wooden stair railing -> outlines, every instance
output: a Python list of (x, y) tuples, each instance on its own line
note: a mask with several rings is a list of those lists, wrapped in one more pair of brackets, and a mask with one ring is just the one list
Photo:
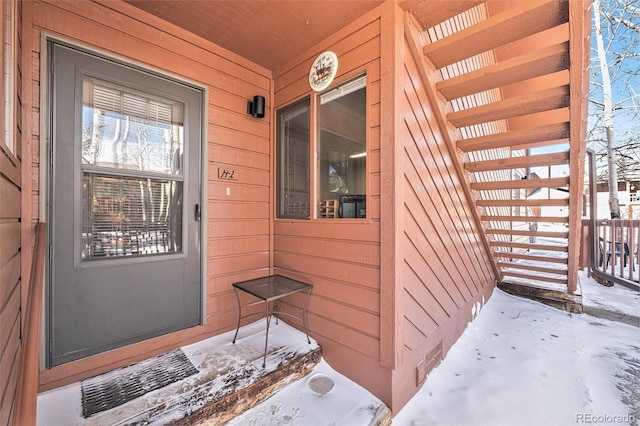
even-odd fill
[[(405, 36), (415, 60), (424, 68), (419, 70), (430, 100), (435, 107), (446, 140), (454, 145), (454, 164), (462, 170), (465, 194), (475, 207), (477, 217), (484, 232), (484, 241), (493, 255), (498, 281), (507, 276), (566, 285), (569, 293), (575, 290), (577, 279), (575, 256), (576, 230), (573, 221), (579, 214), (580, 180), (583, 174), (579, 166), (584, 138), (585, 91), (584, 72), (588, 50), (584, 40), (588, 40), (588, 3), (551, 0), (531, 0), (527, 2), (414, 2), (407, 0), (400, 4), (408, 12)], [(558, 260), (569, 267), (551, 270), (545, 263), (557, 260), (544, 255), (546, 251), (569, 253)], [(570, 176), (558, 176), (559, 166), (571, 170)], [(547, 271), (562, 278), (546, 276)], [(545, 150), (528, 151), (542, 146)]]
[(36, 425), (36, 407), (38, 387), (39, 363), (40, 325), (43, 297), (43, 285), (46, 235), (47, 225), (43, 223), (37, 223), (35, 230), (35, 243), (26, 303), (23, 314), (24, 325), (22, 329), (21, 350), (16, 398), (12, 424), (21, 426)]

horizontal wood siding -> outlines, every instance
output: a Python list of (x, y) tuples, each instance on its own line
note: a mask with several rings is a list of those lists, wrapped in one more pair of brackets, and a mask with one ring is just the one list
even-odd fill
[[(96, 49), (175, 76), (193, 81), (208, 89), (207, 146), (207, 181), (203, 182), (207, 211), (205, 240), (207, 253), (207, 299), (206, 324), (47, 370), (41, 372), (41, 389), (48, 389), (158, 353), (233, 328), (237, 319), (237, 304), (231, 286), (233, 282), (268, 274), (270, 266), (270, 222), (271, 218), (270, 179), (270, 114), (259, 120), (246, 114), (246, 102), (255, 95), (265, 96), (269, 111), (272, 89), (272, 79), (269, 71), (219, 47), (121, 2), (35, 1), (33, 5), (33, 26), (28, 30), (33, 38), (32, 62), (30, 66), (35, 107), (39, 106), (41, 56), (40, 31), (62, 36), (67, 40), (76, 40), (83, 46)], [(39, 206), (44, 200), (40, 199), (39, 183), (38, 109), (32, 111), (33, 128), (28, 136), (36, 143), (30, 153), (33, 163), (33, 206)], [(238, 178), (234, 180), (218, 179), (218, 168), (235, 170)]]
[[(0, 146), (0, 425), (10, 425), (15, 403), (18, 371), (22, 344), (20, 331), (21, 327), (22, 290), (21, 279), (21, 222), (22, 212), (21, 208), (22, 186), (21, 174), (22, 168), (21, 141), (22, 122), (20, 114), (15, 114), (12, 121), (0, 120), (1, 141)], [(0, 90), (3, 116), (7, 101), (11, 99), (15, 108), (19, 111), (21, 106), (21, 92), (22, 78), (20, 32), (11, 46), (11, 41), (4, 38), (4, 4), (0, 8), (2, 13), (3, 23), (0, 27), (0, 45), (5, 49), (15, 49), (15, 63), (9, 64), (14, 71), (14, 82), (17, 93), (5, 93), (4, 88)], [(13, 127), (15, 145), (9, 144), (4, 140), (5, 126)], [(20, 30), (22, 5), (19, 3), (12, 14), (19, 32)], [(13, 145), (13, 153), (8, 149), (7, 145)], [(4, 69), (0, 69), (2, 73), (4, 82)]]
[(337, 346), (356, 353), (361, 357), (378, 360), (380, 356), (380, 197), (380, 16), (370, 14), (368, 19), (362, 19), (335, 36), (332, 43), (308, 53), (303, 59), (275, 73), (275, 107), (279, 108), (310, 93), (308, 74), (313, 59), (324, 50), (330, 49), (339, 56), (338, 74), (334, 81), (339, 82), (361, 71), (367, 71), (368, 133), (367, 143), (368, 149), (367, 219), (361, 220), (327, 219), (307, 220), (274, 220), (274, 271), (311, 282), (314, 286), (308, 306), (308, 322), (310, 330), (321, 342), (325, 353), (340, 351)]
[[(20, 242), (18, 218), (7, 217), (0, 213), (4, 217), (0, 218), (0, 239), (2, 247), (0, 251), (0, 399), (1, 403), (0, 418), (0, 424), (4, 425), (8, 423), (15, 396), (17, 373), (21, 343), (20, 336), (21, 285), (20, 274)], [(20, 204), (20, 195), (18, 191), (14, 197), (3, 198), (3, 202)]]

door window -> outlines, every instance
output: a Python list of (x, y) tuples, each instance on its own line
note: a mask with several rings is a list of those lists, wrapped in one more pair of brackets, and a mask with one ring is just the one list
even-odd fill
[(82, 260), (97, 259), (116, 256), (134, 256), (182, 252), (182, 216), (184, 119), (184, 104), (86, 76), (83, 82), (81, 165), (83, 177), (82, 222)]

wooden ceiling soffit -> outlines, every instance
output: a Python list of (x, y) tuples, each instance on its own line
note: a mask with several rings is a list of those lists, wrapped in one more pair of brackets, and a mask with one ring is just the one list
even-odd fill
[(530, 1), (515, 2), (513, 7), (489, 18), (482, 22), (427, 45), (423, 48), (423, 52), (436, 68), (441, 68), (459, 61), (515, 41), (559, 25), (565, 22), (567, 14), (565, 2), (560, 2), (556, 0), (538, 0)]
[(384, 0), (341, 1), (337, 0), (281, 0), (277, 1), (257, 0), (232, 1), (226, 0), (189, 1), (174, 0), (124, 0), (128, 3), (157, 17), (184, 29), (267, 69), (273, 71), (382, 4)]

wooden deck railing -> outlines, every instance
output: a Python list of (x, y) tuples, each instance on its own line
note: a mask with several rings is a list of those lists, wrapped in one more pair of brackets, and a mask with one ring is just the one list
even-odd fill
[(617, 283), (640, 290), (640, 268), (638, 254), (640, 243), (640, 220), (631, 220), (617, 219), (615, 220), (596, 220), (594, 238), (590, 240), (590, 250), (589, 263), (592, 271), (598, 279)]
[(13, 420), (14, 425), (36, 425), (36, 404), (38, 388), (39, 362), (40, 332), (41, 324), (40, 325), (43, 297), (43, 284), (45, 253), (46, 229), (46, 223), (37, 223), (35, 231), (35, 243), (26, 303), (23, 305), (24, 313), (23, 317), (25, 322), (21, 342), (21, 351), (16, 398)]

